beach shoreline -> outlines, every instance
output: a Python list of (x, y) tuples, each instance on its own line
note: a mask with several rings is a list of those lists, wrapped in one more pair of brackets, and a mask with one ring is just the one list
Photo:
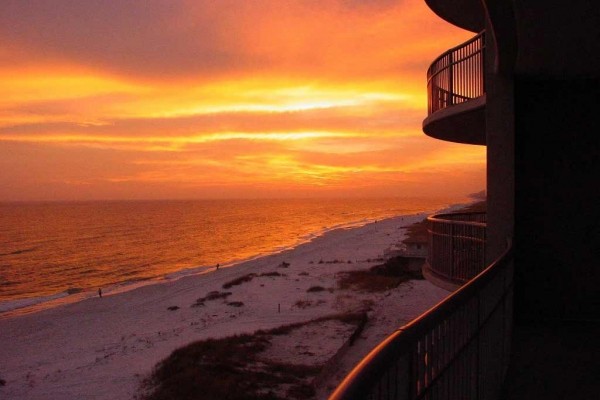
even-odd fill
[[(360, 338), (363, 354), (401, 324), (405, 324), (444, 298), (448, 293), (424, 281), (411, 281), (391, 291), (379, 293), (360, 293), (338, 289), (336, 283), (340, 273), (347, 270), (366, 269), (377, 264), (385, 248), (403, 238), (405, 226), (421, 220), (429, 213), (398, 216), (348, 229), (334, 229), (295, 247), (203, 274), (186, 276), (102, 297), (94, 297), (25, 315), (0, 319), (0, 360), (0, 378), (7, 382), (0, 388), (0, 397), (15, 399), (62, 399), (66, 398), (127, 399), (135, 395), (141, 382), (157, 363), (179, 347), (197, 340), (222, 337), (306, 321), (336, 313), (356, 311), (370, 303), (371, 323)], [(200, 307), (192, 307), (198, 300), (214, 292), (229, 293), (226, 300), (211, 301)], [(349, 369), (361, 352), (354, 351), (352, 357), (340, 361), (338, 375)], [(223, 290), (224, 284), (250, 274), (256, 275), (251, 281)], [(319, 286), (328, 290), (312, 294), (308, 289)], [(332, 344), (323, 350), (335, 354), (337, 344)], [(327, 386), (342, 378), (333, 374)]]
[[(70, 288), (63, 291), (38, 297), (30, 297), (0, 301), (0, 320), (33, 313), (82, 301), (98, 296), (98, 289), (102, 290), (103, 296), (109, 296), (133, 290), (143, 286), (161, 284), (184, 278), (188, 276), (201, 275), (214, 272), (216, 265), (198, 265), (167, 273), (161, 277), (129, 280), (114, 283), (106, 286), (84, 290), (77, 288)], [(277, 247), (268, 252), (256, 254), (242, 259), (226, 259), (219, 262), (220, 268), (236, 267), (258, 259), (289, 251), (322, 237), (333, 231), (359, 228), (377, 221), (377, 218), (368, 218), (339, 224), (329, 227), (325, 227), (319, 231), (310, 233), (300, 238), (294, 243), (290, 245)], [(415, 214), (400, 214), (382, 219), (408, 217), (415, 215), (429, 215), (433, 211), (425, 211)]]

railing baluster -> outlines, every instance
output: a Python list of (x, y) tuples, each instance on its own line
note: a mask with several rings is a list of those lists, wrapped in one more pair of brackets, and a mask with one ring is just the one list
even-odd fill
[[(512, 294), (513, 288), (512, 253), (509, 248), (502, 256), (438, 305), (412, 322), (396, 331), (366, 357), (344, 381), (329, 400), (387, 399), (392, 400), (411, 399), (460, 399), (471, 400), (496, 398), (507, 368), (512, 322)], [(455, 244), (460, 250), (462, 268), (469, 274), (473, 273), (472, 264), (481, 260), (478, 249), (473, 250), (474, 246), (484, 247), (486, 214), (482, 213), (443, 214), (429, 218), (431, 252), (456, 250), (446, 245), (451, 237), (456, 236)], [(430, 254), (430, 261), (441, 260), (444, 254)]]
[(486, 238), (485, 213), (457, 213), (429, 217), (429, 242), (428, 271), (453, 283), (460, 284), (464, 283), (483, 270), (485, 259), (485, 242)]
[(428, 82), (428, 113), (431, 114), (441, 109), (479, 97), (485, 94), (484, 77), (484, 41), (485, 31), (476, 36), (463, 44), (447, 51), (436, 59), (429, 68), (427, 76)]

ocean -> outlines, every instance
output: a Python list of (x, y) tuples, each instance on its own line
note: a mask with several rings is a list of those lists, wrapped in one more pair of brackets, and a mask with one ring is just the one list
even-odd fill
[(169, 201), (113, 201), (77, 202), (0, 203), (0, 315), (27, 308), (35, 311), (67, 301), (77, 301), (96, 294), (99, 287), (108, 294), (156, 281), (213, 270), (217, 264), (224, 267), (249, 259), (291, 248), (333, 229), (359, 226), (375, 220), (442, 208), (450, 203), (449, 199), (401, 198), (379, 199), (211, 200)]

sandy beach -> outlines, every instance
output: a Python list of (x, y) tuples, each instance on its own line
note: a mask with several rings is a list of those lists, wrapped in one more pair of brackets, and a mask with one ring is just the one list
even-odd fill
[[(344, 346), (353, 331), (334, 323), (324, 322), (315, 329), (301, 329), (274, 342), (269, 350), (269, 357), (295, 359), (302, 363), (329, 366), (319, 378), (316, 398), (324, 398), (354, 364), (388, 334), (442, 300), (449, 293), (423, 280), (409, 280), (390, 290), (374, 292), (338, 288), (339, 274), (351, 270), (364, 270), (381, 263), (378, 259), (386, 248), (402, 239), (405, 231), (402, 227), (421, 220), (426, 213), (374, 222), (359, 228), (335, 230), (291, 250), (202, 274), (142, 287), (127, 292), (93, 298), (27, 315), (0, 320), (0, 378), (6, 382), (0, 389), (0, 399), (129, 399), (135, 396), (143, 379), (148, 376), (154, 366), (174, 350), (191, 342), (208, 338), (217, 338), (311, 320), (339, 313), (367, 312), (368, 323), (351, 347)], [(195, 306), (199, 299), (210, 297), (211, 292), (230, 293)], [(252, 278), (224, 289), (224, 285), (252, 273)]]

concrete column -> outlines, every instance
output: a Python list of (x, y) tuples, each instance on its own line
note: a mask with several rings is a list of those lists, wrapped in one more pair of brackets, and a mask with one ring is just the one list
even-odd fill
[(487, 25), (486, 32), (486, 133), (487, 147), (487, 201), (488, 213), (486, 259), (487, 263), (493, 262), (505, 249), (508, 239), (512, 239), (514, 234), (514, 101), (512, 77), (497, 72), (497, 48), (491, 26)]

